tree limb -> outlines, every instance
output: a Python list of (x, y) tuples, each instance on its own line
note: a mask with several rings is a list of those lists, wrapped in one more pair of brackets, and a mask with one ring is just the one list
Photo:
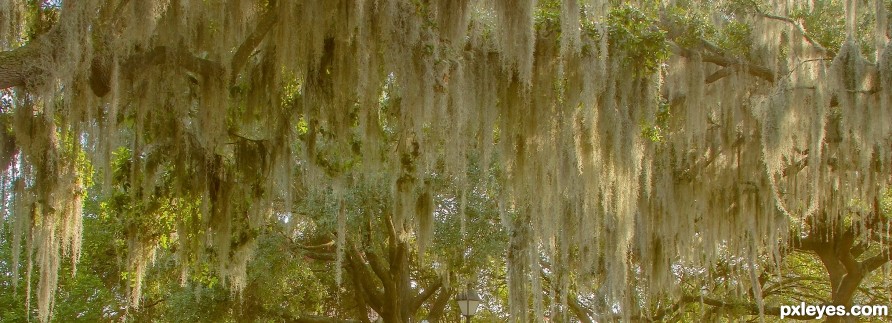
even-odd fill
[(230, 66), (230, 78), (229, 82), (230, 86), (234, 84), (253, 51), (262, 41), (278, 20), (278, 11), (275, 7), (271, 6), (263, 16), (255, 29), (239, 47), (233, 57)]
[(888, 247), (886, 248), (882, 248), (879, 254), (873, 256), (867, 259), (862, 262), (862, 267), (864, 271), (868, 273), (873, 271), (884, 265), (886, 263), (892, 261), (892, 250)]
[(439, 293), (432, 303), (429, 311), (427, 315), (427, 319), (432, 322), (439, 322), (441, 317), (443, 316), (444, 312), (446, 306), (452, 298), (453, 292), (448, 289), (441, 288)]
[(0, 89), (5, 89), (18, 86), (30, 87), (30, 86), (42, 83), (49, 72), (48, 68), (40, 66), (43, 64), (51, 64), (47, 61), (50, 56), (53, 49), (49, 35), (45, 34), (25, 45), (10, 51), (0, 52)]
[(348, 243), (350, 246), (350, 253), (345, 258), (348, 262), (352, 270), (353, 278), (360, 291), (364, 291), (363, 295), (365, 295), (370, 304), (375, 310), (380, 312), (383, 305), (383, 294), (374, 283), (374, 275), (363, 260), (362, 255), (353, 243)]
[[(773, 71), (765, 67), (753, 64), (721, 55), (711, 53), (701, 52), (700, 54), (703, 62), (707, 62), (724, 67), (739, 68), (751, 75), (765, 80), (772, 83), (776, 81), (776, 76)], [(670, 47), (672, 51), (681, 56), (688, 58), (693, 57), (695, 50), (680, 47), (672, 42)], [(719, 78), (715, 78), (712, 82), (716, 81)]]
[(730, 75), (733, 73), (733, 69), (729, 67), (725, 67), (713, 73), (706, 77), (705, 82), (706, 84), (710, 84), (720, 79)]
[(392, 279), (389, 274), (389, 269), (385, 267), (378, 255), (373, 252), (364, 253), (365, 257), (373, 271), (380, 281), (386, 286), (390, 283)]
[(593, 323), (592, 319), (593, 313), (588, 309), (583, 306), (578, 300), (576, 296), (572, 294), (568, 294), (567, 300), (567, 304), (573, 314), (583, 323)]
[(194, 56), (183, 48), (170, 48), (166, 46), (158, 46), (146, 52), (134, 55), (127, 60), (124, 64), (124, 72), (126, 77), (131, 79), (138, 73), (147, 67), (164, 64), (172, 64), (185, 69), (202, 77), (204, 81), (221, 80), (224, 74), (224, 69), (219, 63)]
[(411, 301), (411, 307), (410, 311), (413, 313), (417, 312), (420, 307), (437, 291), (441, 289), (443, 285), (440, 277), (436, 282), (417, 295)]
[(841, 236), (837, 238), (837, 244), (835, 248), (835, 251), (839, 260), (844, 267), (847, 273), (847, 276), (856, 274), (861, 275), (861, 267), (860, 265), (850, 251), (853, 245), (854, 245), (855, 237), (853, 230), (849, 229), (850, 230), (845, 230)]

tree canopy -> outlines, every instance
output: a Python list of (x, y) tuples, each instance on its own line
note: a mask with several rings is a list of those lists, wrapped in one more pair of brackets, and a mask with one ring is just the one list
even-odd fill
[[(695, 1), (459, 0), (214, 0), (0, 0), (0, 161), (6, 253), (14, 287), (23, 282), (27, 309), (34, 293), (40, 321), (50, 320), (63, 268), (76, 275), (81, 265), (111, 260), (83, 249), (93, 230), (113, 237), (120, 244), (96, 249), (127, 250), (119, 261), (131, 307), (137, 315), (146, 291), (144, 279), (158, 258), (187, 281), (224, 285), (234, 293), (259, 293), (282, 285), (249, 279), (249, 265), (255, 257), (290, 272), (311, 274), (315, 259), (331, 263), (333, 281), (318, 286), (351, 286), (357, 297), (332, 300), (311, 292), (302, 296), (315, 304), (348, 303), (361, 322), (371, 310), (390, 322), (408, 321), (420, 312), (440, 313), (458, 285), (505, 279), (506, 312), (516, 321), (578, 317), (655, 317), (666, 308), (647, 310), (665, 299), (691, 301), (685, 275), (734, 277), (735, 286), (710, 285), (713, 290), (748, 293), (747, 314), (765, 315), (771, 290), (764, 275), (779, 274), (793, 249), (813, 251), (829, 274), (832, 304), (851, 305), (858, 286), (891, 259), (889, 190), (892, 166), (892, 57), (886, 1), (832, 1), (722, 0), (704, 4)], [(86, 227), (84, 220), (107, 222), (108, 227)], [(297, 248), (302, 257), (282, 256), (287, 248)]]

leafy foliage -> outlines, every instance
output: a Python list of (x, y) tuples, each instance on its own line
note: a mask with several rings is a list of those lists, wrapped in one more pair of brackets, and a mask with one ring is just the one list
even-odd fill
[(624, 53), (623, 64), (642, 75), (652, 74), (669, 56), (669, 44), (666, 38), (666, 31), (654, 28), (654, 20), (638, 9), (627, 5), (612, 10), (609, 14), (607, 19), (610, 33), (609, 39), (613, 48), (618, 51)]

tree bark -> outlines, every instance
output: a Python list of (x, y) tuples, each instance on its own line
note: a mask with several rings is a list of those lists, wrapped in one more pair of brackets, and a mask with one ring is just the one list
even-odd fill
[(44, 64), (52, 64), (44, 57), (49, 57), (52, 47), (49, 41), (49, 35), (43, 35), (25, 45), (10, 51), (0, 52), (0, 89), (7, 89), (12, 87), (21, 86), (29, 87), (42, 82), (48, 72)]

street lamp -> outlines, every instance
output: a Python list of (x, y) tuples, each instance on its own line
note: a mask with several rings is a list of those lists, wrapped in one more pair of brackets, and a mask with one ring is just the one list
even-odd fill
[(462, 314), (466, 319), (467, 323), (471, 323), (471, 317), (475, 315), (481, 302), (481, 300), (479, 296), (469, 288), (467, 292), (463, 293), (460, 293), (456, 299)]

